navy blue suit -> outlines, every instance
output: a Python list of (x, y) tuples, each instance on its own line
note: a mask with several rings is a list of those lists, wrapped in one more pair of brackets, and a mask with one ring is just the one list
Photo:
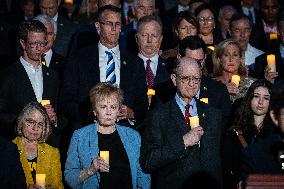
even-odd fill
[[(91, 46), (89, 46), (80, 50), (70, 58), (65, 70), (65, 73), (63, 81), (61, 97), (62, 101), (61, 102), (64, 113), (71, 122), (74, 128), (82, 127), (80, 125), (89, 123), (90, 119), (84, 116), (90, 112), (86, 108), (89, 104), (89, 90), (94, 86), (100, 82), (99, 53), (98, 44)], [(144, 68), (142, 64), (137, 64), (137, 58), (130, 55), (122, 49), (120, 49), (120, 87), (124, 92), (124, 104), (133, 109), (138, 122), (143, 120), (147, 110), (146, 83), (143, 77)]]

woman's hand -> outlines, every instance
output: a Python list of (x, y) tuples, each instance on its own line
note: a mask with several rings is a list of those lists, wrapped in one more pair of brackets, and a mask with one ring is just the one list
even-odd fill
[(29, 184), (28, 189), (40, 189), (42, 188), (38, 185), (34, 184), (35, 185), (30, 185)]
[(97, 158), (93, 160), (91, 167), (90, 168), (92, 172), (93, 170), (93, 174), (98, 171), (105, 172), (109, 172), (109, 164), (106, 163), (101, 157), (97, 157)]
[(227, 83), (226, 85), (229, 93), (232, 94), (238, 94), (239, 92), (239, 90), (237, 86), (235, 85), (237, 84), (231, 83)]
[(275, 81), (275, 78), (278, 77), (278, 72), (273, 72), (269, 71), (272, 69), (268, 66), (266, 66), (264, 72), (265, 79), (272, 83), (273, 85)]

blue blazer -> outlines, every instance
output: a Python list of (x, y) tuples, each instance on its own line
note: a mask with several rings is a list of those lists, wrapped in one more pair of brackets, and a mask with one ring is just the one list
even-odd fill
[[(92, 124), (90, 125), (75, 131), (72, 137), (68, 152), (65, 168), (64, 174), (66, 182), (73, 188), (81, 188), (85, 189), (94, 188), (99, 188), (100, 177), (100, 173), (98, 172), (86, 179), (85, 181), (81, 182), (79, 180), (80, 171), (90, 167), (93, 159), (97, 157), (99, 153), (98, 142), (98, 137), (97, 133), (96, 124)], [(141, 140), (140, 136), (137, 132), (130, 128), (118, 125), (117, 124), (117, 129), (122, 142), (127, 154), (129, 160), (131, 172), (133, 188), (137, 188), (150, 189), (151, 184), (151, 180), (150, 175), (143, 173), (139, 164), (140, 150)]]

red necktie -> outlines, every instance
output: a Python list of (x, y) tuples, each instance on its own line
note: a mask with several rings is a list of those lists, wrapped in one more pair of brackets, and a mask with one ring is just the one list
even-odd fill
[(187, 104), (185, 107), (185, 120), (188, 125), (190, 125), (189, 117), (191, 117), (189, 110), (190, 108), (190, 104)]
[(147, 63), (146, 70), (146, 76), (147, 84), (149, 89), (152, 88), (153, 88), (154, 80), (154, 75), (150, 66), (151, 62), (151, 60), (149, 59), (145, 62)]

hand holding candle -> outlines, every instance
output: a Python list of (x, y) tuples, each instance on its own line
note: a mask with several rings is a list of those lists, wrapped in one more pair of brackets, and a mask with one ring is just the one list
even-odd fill
[(267, 55), (267, 62), (269, 69), (270, 67), (270, 72), (276, 72), (276, 66), (275, 55), (273, 54), (269, 54), (271, 55)]
[(240, 81), (240, 76), (238, 75), (232, 75), (231, 82), (232, 83), (234, 83), (238, 88)]
[(44, 189), (45, 188), (45, 184), (46, 174), (36, 174), (36, 185), (37, 185)]

